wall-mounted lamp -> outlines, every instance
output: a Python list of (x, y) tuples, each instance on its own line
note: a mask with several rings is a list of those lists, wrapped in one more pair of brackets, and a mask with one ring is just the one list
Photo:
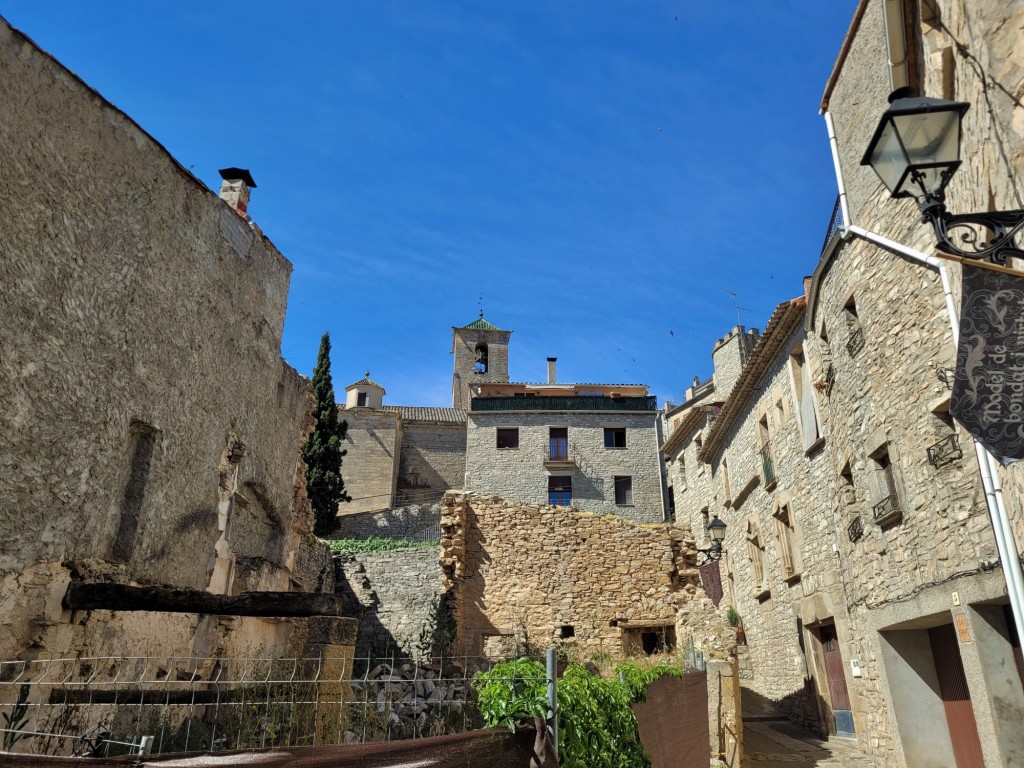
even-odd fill
[(720, 560), (723, 550), (723, 543), (727, 526), (716, 514), (711, 521), (706, 526), (711, 538), (711, 547), (707, 548), (697, 548), (698, 555), (697, 560), (697, 565), (700, 566), (712, 561)]
[(872, 167), (894, 198), (912, 197), (916, 199), (924, 221), (932, 224), (941, 250), (963, 258), (1004, 263), (1008, 256), (1024, 257), (1024, 252), (1016, 247), (1015, 237), (1024, 225), (1024, 210), (952, 214), (947, 211), (944, 199), (946, 186), (960, 165), (962, 119), (971, 104), (915, 96), (912, 88), (901, 88), (891, 94), (889, 107), (884, 113), (861, 162)]

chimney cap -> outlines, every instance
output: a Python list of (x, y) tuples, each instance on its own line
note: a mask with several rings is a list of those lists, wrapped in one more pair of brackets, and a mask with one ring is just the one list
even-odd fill
[(243, 169), (235, 167), (224, 168), (219, 170), (222, 179), (228, 181), (241, 180), (250, 188), (256, 188), (256, 184), (253, 179), (248, 169)]
[(555, 357), (547, 357), (547, 361), (552, 362), (558, 361), (557, 360), (557, 358)]

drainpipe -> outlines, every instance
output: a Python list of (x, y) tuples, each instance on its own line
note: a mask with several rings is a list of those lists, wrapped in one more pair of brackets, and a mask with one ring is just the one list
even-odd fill
[[(979, 441), (973, 440), (992, 526), (1010, 603), (1019, 636), (1024, 636), (1024, 575), (1009, 519), (998, 471), (999, 461)], [(954, 348), (958, 348), (959, 334), (959, 320), (958, 311), (952, 292), (947, 269), (943, 261), (900, 243), (851, 223), (846, 198), (845, 186), (834, 127), (829, 111), (824, 111), (824, 115), (830, 143), (843, 217), (842, 235), (844, 239), (855, 236), (870, 242), (884, 249), (937, 270), (940, 278), (951, 326)]]

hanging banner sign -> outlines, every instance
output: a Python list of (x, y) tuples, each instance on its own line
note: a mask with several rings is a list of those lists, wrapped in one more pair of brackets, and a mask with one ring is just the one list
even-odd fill
[(1004, 460), (1024, 459), (1024, 277), (978, 268), (965, 264), (963, 268), (963, 291), (955, 378), (949, 412), (962, 426), (994, 455)]
[(715, 560), (704, 564), (699, 567), (700, 576), (703, 588), (715, 606), (717, 607), (723, 596), (723, 587), (719, 565), (719, 561)]

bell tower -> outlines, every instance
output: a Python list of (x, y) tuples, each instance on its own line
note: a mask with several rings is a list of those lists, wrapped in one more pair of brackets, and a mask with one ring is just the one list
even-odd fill
[(479, 318), (466, 326), (453, 328), (453, 346), (454, 364), (452, 398), (453, 408), (468, 410), (474, 384), (489, 382), (508, 382), (508, 345), (512, 331), (502, 330), (485, 320), (481, 309)]

